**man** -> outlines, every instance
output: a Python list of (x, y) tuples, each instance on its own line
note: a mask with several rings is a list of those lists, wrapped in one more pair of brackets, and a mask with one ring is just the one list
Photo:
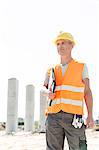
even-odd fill
[(48, 90), (46, 89), (48, 89), (50, 74), (51, 69), (47, 71), (46, 78), (44, 84), (45, 89), (47, 90), (43, 91), (43, 95), (48, 96), (49, 99), (51, 103), (50, 104), (47, 109), (46, 130), (46, 140), (47, 146), (46, 150), (62, 150), (63, 148), (64, 138), (64, 134), (66, 137), (68, 142), (69, 148), (69, 150), (87, 150), (86, 138), (85, 133), (85, 126), (83, 123), (80, 128), (79, 126), (75, 127), (73, 124), (74, 116), (82, 116), (83, 114), (83, 100), (85, 100), (85, 103), (87, 108), (88, 116), (86, 122), (86, 127), (93, 127), (94, 123), (93, 122), (92, 109), (93, 105), (92, 94), (90, 88), (89, 81), (88, 72), (86, 64), (80, 63), (74, 60), (72, 57), (71, 53), (75, 43), (73, 36), (69, 33), (65, 32), (61, 32), (57, 37), (55, 40), (55, 42), (57, 49), (58, 53), (60, 56), (60, 64), (54, 66), (55, 79), (56, 83), (55, 89), (54, 93)]

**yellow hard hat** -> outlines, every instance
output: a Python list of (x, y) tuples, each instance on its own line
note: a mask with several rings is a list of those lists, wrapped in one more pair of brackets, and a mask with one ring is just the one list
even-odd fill
[(72, 42), (74, 46), (75, 44), (75, 42), (73, 37), (70, 33), (66, 32), (60, 32), (59, 34), (54, 41), (55, 45), (56, 44), (58, 40), (63, 40), (61, 39), (66, 40), (68, 40)]

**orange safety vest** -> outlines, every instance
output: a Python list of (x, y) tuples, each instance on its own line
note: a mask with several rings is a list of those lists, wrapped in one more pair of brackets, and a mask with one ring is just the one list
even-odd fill
[(76, 62), (78, 61), (72, 60), (71, 61), (68, 65), (68, 67), (64, 75), (62, 77), (62, 70), (60, 65), (56, 65), (54, 71), (55, 72), (56, 84), (55, 92), (56, 96), (55, 97), (52, 101), (51, 106), (48, 106), (47, 112), (50, 113), (56, 113), (60, 111), (61, 110), (68, 113), (77, 114), (83, 114), (83, 108), (84, 92), (84, 88), (85, 86), (83, 82), (82, 81), (82, 74), (84, 65), (85, 64), (81, 63)]

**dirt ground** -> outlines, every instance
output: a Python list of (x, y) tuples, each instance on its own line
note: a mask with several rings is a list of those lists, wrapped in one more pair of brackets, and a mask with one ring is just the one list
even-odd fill
[[(6, 135), (6, 132), (4, 131), (0, 131), (0, 150), (46, 150), (45, 134), (43, 133), (36, 133), (34, 134), (30, 132), (27, 132), (21, 131), (11, 135)], [(86, 134), (87, 136), (88, 150), (99, 150), (99, 131), (95, 131), (90, 129), (87, 129)], [(65, 150), (68, 150), (68, 147), (66, 139), (65, 142)]]

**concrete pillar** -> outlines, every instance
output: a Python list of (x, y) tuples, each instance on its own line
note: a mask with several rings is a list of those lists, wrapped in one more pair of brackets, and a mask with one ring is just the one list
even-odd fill
[(10, 78), (12, 79), (8, 79), (8, 92), (7, 107), (7, 118), (6, 129), (6, 133), (10, 133), (15, 132), (17, 131), (18, 123), (18, 118), (17, 120), (18, 114), (18, 80), (15, 78)]
[(45, 132), (45, 122), (46, 120), (45, 111), (47, 107), (47, 97), (46, 97), (42, 95), (42, 91), (40, 91), (40, 132)]
[(34, 131), (34, 86), (32, 85), (27, 85), (26, 88), (26, 99), (25, 114), (25, 131)]

